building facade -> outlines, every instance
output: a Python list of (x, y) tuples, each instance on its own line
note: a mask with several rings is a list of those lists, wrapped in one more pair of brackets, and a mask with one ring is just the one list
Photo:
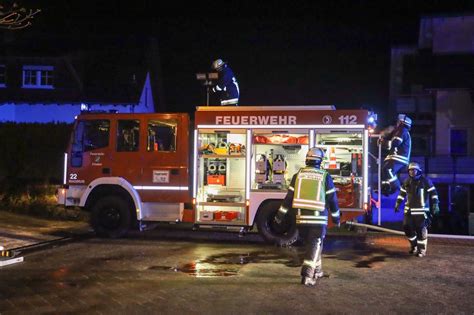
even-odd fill
[(474, 234), (474, 71), (474, 15), (456, 15), (454, 16), (427, 16), (421, 18), (418, 42), (415, 46), (392, 47), (391, 54), (390, 89), (390, 103), (397, 113), (405, 113), (413, 118), (412, 139), (412, 160), (419, 162), (427, 174), (435, 183), (439, 191), (442, 213), (437, 226), (439, 232), (458, 234)]

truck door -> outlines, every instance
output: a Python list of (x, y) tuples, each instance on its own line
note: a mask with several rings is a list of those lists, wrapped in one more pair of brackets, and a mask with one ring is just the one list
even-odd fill
[(108, 168), (109, 158), (106, 153), (109, 147), (110, 124), (110, 120), (106, 119), (91, 119), (87, 120), (78, 120), (75, 126), (69, 154), (71, 156), (67, 174), (67, 183), (72, 185), (79, 184), (87, 184), (99, 177), (104, 177), (103, 170)]
[(189, 196), (188, 178), (189, 145), (189, 122), (186, 116), (179, 114), (165, 114), (149, 116), (144, 120), (145, 125), (143, 141), (145, 143), (141, 166), (142, 170), (140, 183), (135, 187), (140, 193), (143, 202), (158, 202), (173, 203), (186, 201)]

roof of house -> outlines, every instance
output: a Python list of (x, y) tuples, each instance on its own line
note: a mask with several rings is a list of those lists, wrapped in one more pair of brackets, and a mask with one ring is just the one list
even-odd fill
[[(158, 89), (159, 85), (156, 81), (160, 79), (160, 69), (158, 47), (156, 39), (152, 38), (108, 36), (95, 37), (88, 34), (80, 42), (70, 38), (47, 35), (23, 36), (17, 37), (4, 33), (4, 43), (0, 51), (0, 64), (5, 64), (7, 68), (7, 87), (0, 90), (0, 102), (17, 103), (83, 103), (106, 104), (134, 104), (138, 102), (148, 73), (150, 73), (152, 90), (155, 102), (160, 100)], [(54, 65), (54, 89), (22, 89), (22, 65)]]

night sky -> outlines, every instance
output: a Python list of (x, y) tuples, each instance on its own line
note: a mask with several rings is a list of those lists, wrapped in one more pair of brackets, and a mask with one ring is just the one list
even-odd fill
[(418, 35), (419, 18), (424, 15), (474, 12), (474, 1), (253, 1), (230, 5), (230, 1), (194, 1), (192, 8), (183, 1), (165, 1), (169, 4), (155, 4), (159, 1), (51, 1), (22, 1), (24, 5), (41, 8), (43, 12), (37, 17), (28, 32), (52, 32), (70, 36), (80, 42), (86, 42), (90, 35), (156, 36), (160, 46), (163, 82), (166, 103), (168, 111), (192, 111), (194, 106), (205, 104), (204, 89), (195, 78), (195, 73), (208, 71), (212, 60), (221, 58), (228, 62), (236, 75), (241, 91), (240, 105), (303, 105), (334, 104), (338, 108), (371, 108), (382, 113), (387, 110), (388, 100), (390, 45), (415, 45)]

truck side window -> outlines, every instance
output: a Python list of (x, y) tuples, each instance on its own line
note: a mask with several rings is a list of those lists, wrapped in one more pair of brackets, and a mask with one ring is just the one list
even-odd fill
[(139, 147), (139, 120), (118, 120), (117, 137), (117, 152), (123, 152), (138, 151)]
[(147, 151), (151, 152), (153, 151), (168, 152), (172, 152), (176, 151), (176, 139), (177, 121), (173, 119), (165, 120), (164, 118), (159, 120), (152, 120), (148, 121)]

